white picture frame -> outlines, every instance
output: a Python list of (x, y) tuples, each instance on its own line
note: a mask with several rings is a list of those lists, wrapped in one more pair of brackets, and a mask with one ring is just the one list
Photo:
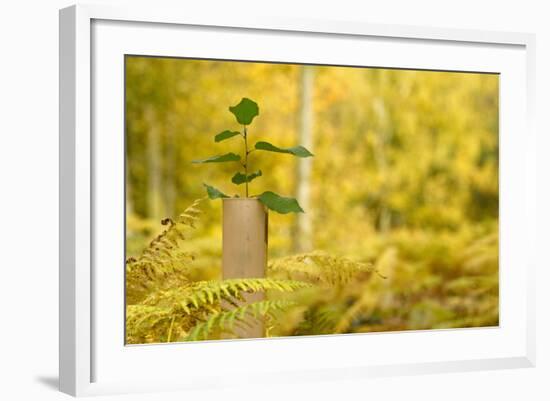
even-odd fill
[[(302, 20), (288, 18), (240, 18), (210, 15), (189, 15), (183, 10), (164, 10), (153, 8), (114, 8), (106, 6), (79, 5), (60, 10), (60, 390), (73, 395), (86, 395), (243, 385), (249, 380), (268, 383), (380, 376), (535, 366), (534, 312), (534, 252), (530, 252), (535, 236), (535, 139), (532, 127), (534, 104), (534, 35), (530, 34), (367, 24), (362, 22)], [(330, 63), (348, 58), (347, 64), (367, 65), (360, 53), (354, 54), (349, 46), (365, 46), (373, 56), (370, 66), (497, 72), (502, 74), (500, 179), (502, 184), (501, 199), (501, 325), (497, 328), (469, 329), (261, 340), (227, 341), (191, 344), (125, 347), (120, 334), (123, 321), (118, 307), (122, 298), (123, 260), (119, 257), (124, 239), (120, 235), (123, 188), (119, 188), (123, 153), (118, 152), (123, 141), (120, 56), (127, 53), (159, 55), (189, 55), (190, 49), (182, 47), (177, 35), (195, 35), (201, 46), (193, 48), (193, 56)], [(259, 34), (272, 45), (249, 49), (216, 44), (222, 36), (238, 35), (251, 44)], [(253, 369), (237, 361), (229, 367), (210, 365), (217, 354), (232, 359), (244, 355), (257, 359)], [(183, 356), (195, 366), (179, 374), (167, 374)], [(321, 44), (334, 51), (325, 59), (313, 50)], [(137, 364), (150, 368), (141, 378), (132, 367)], [(342, 352), (347, 347), (368, 351), (369, 359), (359, 352)], [(296, 355), (292, 365), (276, 355)], [(314, 356), (320, 346), (326, 353), (322, 359)], [(118, 306), (110, 311), (104, 306), (106, 301)], [(386, 49), (393, 46), (400, 51), (393, 55)], [(391, 345), (392, 352), (375, 352)], [(110, 273), (101, 269), (106, 265), (111, 266)], [(106, 223), (117, 225), (105, 231)], [(116, 261), (120, 261), (120, 273), (116, 269)]]

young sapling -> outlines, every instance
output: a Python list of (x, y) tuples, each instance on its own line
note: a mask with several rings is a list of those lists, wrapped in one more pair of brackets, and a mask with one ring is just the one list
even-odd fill
[[(229, 107), (229, 111), (234, 115), (237, 121), (242, 127), (242, 131), (230, 130), (226, 130), (218, 134), (214, 138), (215, 142), (221, 142), (234, 137), (239, 136), (243, 139), (243, 151), (242, 155), (230, 152), (200, 160), (194, 160), (193, 163), (219, 163), (232, 162), (241, 164), (239, 169), (231, 179), (232, 183), (239, 186), (244, 184), (244, 198), (256, 198), (269, 209), (281, 214), (292, 213), (299, 213), (304, 212), (296, 199), (282, 196), (271, 191), (266, 191), (259, 195), (255, 196), (250, 196), (249, 191), (249, 183), (263, 175), (261, 170), (253, 171), (249, 171), (250, 167), (249, 158), (250, 154), (256, 151), (263, 151), (288, 154), (303, 158), (315, 156), (303, 146), (297, 146), (286, 148), (282, 148), (265, 141), (256, 142), (253, 148), (249, 148), (249, 127), (255, 117), (259, 115), (259, 108), (257, 103), (248, 98), (243, 98), (237, 105)], [(209, 199), (226, 198), (230, 197), (216, 188), (204, 183)]]

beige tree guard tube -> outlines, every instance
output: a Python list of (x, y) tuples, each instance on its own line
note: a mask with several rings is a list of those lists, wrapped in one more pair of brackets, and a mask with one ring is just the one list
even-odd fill
[[(252, 198), (223, 198), (223, 228), (222, 271), (223, 279), (240, 278), (264, 278), (266, 273), (268, 234), (268, 214), (266, 208), (259, 200)], [(235, 333), (241, 338), (255, 338), (264, 337), (264, 324), (260, 321), (249, 327), (238, 328)], [(245, 294), (247, 302), (257, 302), (264, 299), (264, 293)]]

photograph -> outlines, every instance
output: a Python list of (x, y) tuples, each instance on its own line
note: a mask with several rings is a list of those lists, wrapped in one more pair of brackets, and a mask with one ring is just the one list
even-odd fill
[(550, 302), (548, 256), (550, 233), (550, 117), (550, 26), (544, 2), (481, 1), (452, 5), (436, 0), (378, 2), (293, 0), (260, 3), (248, 0), (187, 2), (179, 0), (34, 0), (2, 4), (2, 114), (3, 270), (2, 306), (0, 401), (65, 401), (72, 397), (103, 401), (278, 401), (391, 400), (416, 401), (550, 401)]
[(375, 66), (298, 64), (284, 61), (248, 61), (124, 55), (125, 264), (125, 345), (225, 340), (475, 328), (499, 326), (499, 73), (382, 68)]

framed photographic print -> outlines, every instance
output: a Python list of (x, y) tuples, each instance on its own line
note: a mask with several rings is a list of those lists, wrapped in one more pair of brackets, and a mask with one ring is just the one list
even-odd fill
[(143, 9), (114, 9), (102, 6), (73, 6), (60, 12), (60, 210), (60, 389), (74, 395), (203, 388), (244, 384), (250, 380), (266, 383), (534, 366), (534, 293), (530, 247), (534, 237), (534, 135), (531, 129), (534, 76), (533, 35), (377, 25), (365, 23), (217, 17)]

